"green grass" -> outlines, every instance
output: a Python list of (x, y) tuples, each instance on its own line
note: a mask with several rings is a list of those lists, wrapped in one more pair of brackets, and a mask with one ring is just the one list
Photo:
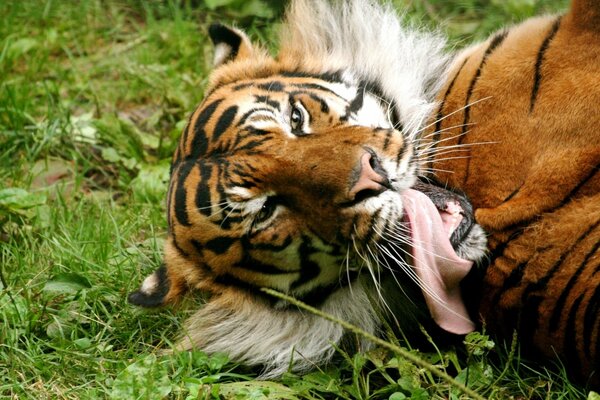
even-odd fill
[[(340, 352), (337, 364), (302, 377), (289, 374), (276, 382), (258, 382), (253, 372), (229, 363), (224, 354), (208, 357), (199, 351), (159, 357), (158, 350), (168, 348), (186, 315), (186, 309), (143, 312), (126, 304), (126, 294), (136, 288), (146, 274), (159, 264), (166, 227), (164, 203), (169, 158), (186, 118), (202, 97), (212, 53), (206, 35), (208, 23), (217, 20), (233, 22), (249, 31), (252, 37), (273, 47), (276, 22), (282, 11), (278, 1), (125, 1), (107, 0), (59, 1), (11, 0), (0, 3), (0, 271), (0, 398), (219, 398), (327, 398), (396, 399), (462, 398), (458, 390), (414, 364), (381, 347), (367, 354), (347, 355)], [(484, 396), (494, 398), (580, 399), (587, 393), (568, 382), (562, 368), (542, 367), (521, 360), (518, 346), (512, 351), (480, 334), (469, 337), (469, 357), (461, 357), (451, 350), (416, 354)], [(407, 18), (429, 26), (442, 27), (458, 46), (483, 38), (499, 26), (564, 5), (548, 0), (474, 1), (395, 1), (395, 5), (408, 7)]]

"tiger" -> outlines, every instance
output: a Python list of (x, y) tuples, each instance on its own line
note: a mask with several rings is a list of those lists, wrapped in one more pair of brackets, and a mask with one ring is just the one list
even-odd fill
[[(421, 325), (461, 335), (482, 325), (497, 338), (509, 340), (516, 330), (522, 348), (544, 359), (560, 358), (575, 379), (597, 386), (599, 285), (597, 277), (600, 209), (598, 166), (600, 149), (598, 137), (599, 63), (600, 4), (591, 0), (574, 0), (565, 15), (538, 17), (492, 35), (488, 40), (454, 54), (446, 54), (442, 37), (403, 27), (393, 9), (366, 1), (336, 2), (293, 0), (282, 33), (279, 55), (274, 59), (255, 47), (241, 30), (215, 24), (209, 32), (215, 46), (215, 67), (202, 105), (193, 113), (174, 156), (168, 202), (169, 238), (165, 247), (164, 265), (148, 277), (129, 300), (147, 308), (176, 302), (190, 289), (212, 293), (206, 305), (189, 319), (179, 349), (198, 347), (210, 352), (225, 351), (244, 364), (264, 366), (266, 376), (278, 376), (290, 367), (301, 372), (332, 359), (332, 343), (367, 349), (370, 344), (321, 319), (264, 296), (257, 287), (269, 287), (285, 292), (372, 333), (380, 334), (384, 317), (406, 329)], [(434, 270), (443, 285), (424, 276), (413, 253), (428, 244), (445, 243), (439, 235), (423, 240), (410, 236), (419, 224), (409, 220), (415, 193), (421, 193), (435, 204), (418, 206), (418, 211), (435, 208), (445, 220), (450, 215), (463, 217), (449, 243), (456, 253), (436, 249), (438, 258), (454, 261), (446, 268)], [(347, 215), (347, 194), (355, 201), (357, 192), (360, 203), (350, 204), (358, 214)], [(356, 139), (336, 135), (336, 128), (358, 133)], [(214, 152), (223, 155), (215, 161), (196, 163)], [(392, 190), (382, 191), (381, 184), (391, 175)], [(353, 192), (358, 181), (369, 189)], [(268, 182), (269, 191), (255, 198)], [(396, 153), (392, 167), (386, 155)], [(271, 137), (275, 125), (280, 138)]]
[(485, 324), (487, 331), (508, 341), (516, 330), (521, 349), (529, 349), (530, 357), (537, 359), (559, 359), (575, 380), (598, 387), (600, 367), (600, 204), (600, 2), (591, 0), (572, 0), (569, 10), (563, 14), (532, 18), (512, 28), (500, 30), (485, 41), (462, 50), (454, 58), (444, 85), (437, 94), (438, 108), (432, 115), (431, 126), (425, 136), (433, 149), (446, 146), (446, 153), (434, 152), (426, 163), (441, 184), (461, 189), (470, 199), (475, 210), (475, 218), (488, 234), (489, 259), (470, 293), (469, 304), (478, 304), (475, 312)]
[(164, 250), (163, 265), (147, 277), (137, 291), (130, 294), (129, 303), (149, 308), (178, 303), (190, 291), (208, 294), (207, 302), (188, 319), (176, 349), (198, 348), (208, 353), (227, 352), (232, 360), (261, 369), (263, 378), (279, 376), (290, 369), (302, 372), (331, 361), (337, 347), (359, 351), (373, 346), (365, 337), (353, 335), (339, 325), (303, 311), (289, 303), (267, 295), (260, 288), (270, 288), (289, 295), (374, 335), (382, 335), (390, 322), (400, 329), (419, 331), (421, 326), (459, 337), (476, 329), (462, 295), (461, 282), (486, 254), (486, 234), (474, 221), (471, 203), (462, 192), (431, 183), (425, 178), (424, 157), (433, 153), (420, 140), (430, 115), (436, 108), (435, 96), (442, 86), (449, 59), (444, 50), (445, 42), (439, 35), (405, 27), (391, 6), (369, 1), (294, 0), (289, 6), (276, 58), (270, 55), (239, 29), (213, 23), (208, 31), (214, 46), (214, 65), (202, 103), (192, 112), (173, 155), (167, 201), (168, 235)]

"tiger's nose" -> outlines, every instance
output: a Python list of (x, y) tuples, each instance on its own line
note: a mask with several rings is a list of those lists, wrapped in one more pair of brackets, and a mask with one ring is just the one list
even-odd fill
[(359, 169), (358, 176), (356, 179), (349, 192), (350, 201), (355, 202), (360, 201), (369, 197), (376, 196), (381, 193), (390, 188), (388, 177), (386, 172), (382, 165), (380, 160), (373, 150), (369, 149), (365, 149), (368, 151), (361, 155), (359, 162)]

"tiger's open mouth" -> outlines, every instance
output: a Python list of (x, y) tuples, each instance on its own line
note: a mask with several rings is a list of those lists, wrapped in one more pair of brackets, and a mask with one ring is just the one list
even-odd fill
[(475, 325), (470, 319), (462, 298), (460, 283), (473, 266), (473, 260), (466, 259), (460, 250), (461, 244), (467, 240), (475, 224), (472, 214), (472, 207), (464, 196), (440, 187), (419, 182), (411, 189), (406, 190), (402, 195), (406, 219), (410, 227), (412, 261), (412, 265), (431, 315), (435, 322), (446, 331), (457, 334), (465, 334), (475, 329)]

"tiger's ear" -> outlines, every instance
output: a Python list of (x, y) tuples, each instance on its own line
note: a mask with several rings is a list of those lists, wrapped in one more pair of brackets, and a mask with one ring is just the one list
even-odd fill
[(213, 62), (213, 66), (216, 67), (231, 61), (236, 61), (248, 58), (252, 56), (254, 52), (253, 46), (245, 33), (240, 30), (223, 25), (219, 23), (213, 23), (209, 28), (209, 35), (214, 45), (215, 49)]
[(167, 267), (163, 265), (150, 275), (145, 278), (139, 290), (129, 294), (128, 299), (129, 303), (138, 306), (149, 308), (162, 306), (168, 303), (176, 302), (185, 291), (185, 283), (175, 281), (169, 277)]

